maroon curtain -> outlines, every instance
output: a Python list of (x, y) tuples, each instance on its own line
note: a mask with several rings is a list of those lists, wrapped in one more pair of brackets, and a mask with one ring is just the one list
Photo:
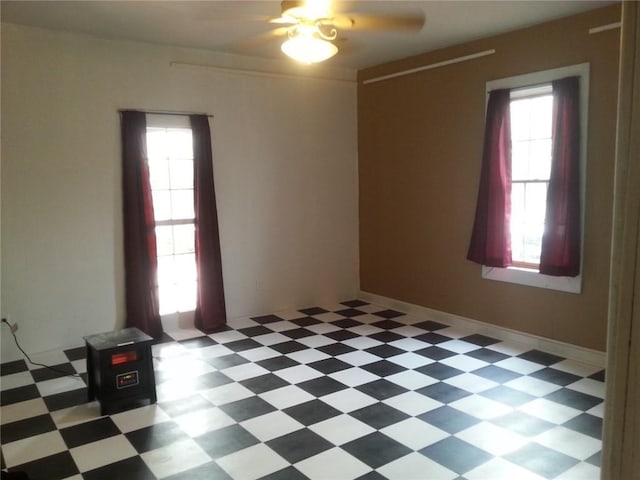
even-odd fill
[(226, 324), (226, 316), (218, 226), (214, 184), (211, 139), (208, 118), (204, 115), (190, 115), (193, 138), (195, 215), (195, 249), (198, 277), (198, 284), (197, 303), (195, 313), (195, 326), (206, 333), (210, 333), (224, 328)]
[(579, 77), (569, 77), (552, 82), (553, 96), (552, 147), (552, 165), (546, 205), (545, 230), (542, 241), (540, 265), (540, 273), (557, 276), (578, 276), (580, 269), (580, 243), (581, 239), (580, 216), (580, 201), (579, 144), (580, 140), (579, 89)]
[(163, 333), (160, 319), (157, 286), (157, 264), (155, 226), (146, 147), (146, 118), (144, 112), (124, 111), (121, 117), (122, 136), (123, 182), (124, 249), (125, 257), (126, 321), (126, 327), (136, 327), (151, 336), (158, 338)]
[(511, 138), (510, 115), (510, 91), (505, 89), (490, 91), (487, 109), (481, 175), (473, 230), (467, 258), (482, 265), (498, 267), (506, 267), (512, 264), (510, 224), (511, 206)]

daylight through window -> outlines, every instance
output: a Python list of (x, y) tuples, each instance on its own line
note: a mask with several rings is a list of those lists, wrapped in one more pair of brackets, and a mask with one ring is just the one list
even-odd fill
[(177, 312), (191, 311), (195, 309), (196, 301), (197, 282), (194, 235), (195, 231), (193, 157), (193, 145), (191, 128), (167, 128), (147, 127), (147, 149), (154, 210), (158, 268), (158, 282), (160, 314), (164, 315)]
[(511, 237), (513, 266), (536, 269), (539, 267), (547, 196), (551, 167), (552, 119), (553, 100), (550, 84), (548, 86), (523, 89), (512, 91), (510, 105), (512, 154)]

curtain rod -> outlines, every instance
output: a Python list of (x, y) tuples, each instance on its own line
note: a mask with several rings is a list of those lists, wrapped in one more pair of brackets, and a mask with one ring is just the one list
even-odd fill
[(597, 27), (590, 28), (588, 31), (589, 34), (593, 34), (598, 33), (605, 31), (616, 29), (621, 27), (621, 22), (616, 22), (608, 24)]
[(180, 116), (201, 115), (205, 115), (208, 117), (213, 118), (215, 115), (202, 112), (186, 112), (180, 111), (158, 110), (131, 109), (119, 109), (118, 112), (122, 113), (126, 111), (135, 111), (144, 113), (149, 114), (173, 115)]
[(411, 74), (452, 64), (458, 63), (473, 59), (478, 58), (496, 53), (496, 49), (490, 49), (473, 54), (467, 55), (436, 63), (410, 69), (390, 74), (372, 78), (364, 80), (362, 83), (367, 84), (378, 82), (397, 77)]

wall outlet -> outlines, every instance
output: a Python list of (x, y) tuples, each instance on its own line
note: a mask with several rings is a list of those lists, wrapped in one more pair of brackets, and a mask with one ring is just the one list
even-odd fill
[(11, 330), (11, 332), (15, 334), (18, 330), (18, 325), (19, 324), (15, 323), (10, 326)]

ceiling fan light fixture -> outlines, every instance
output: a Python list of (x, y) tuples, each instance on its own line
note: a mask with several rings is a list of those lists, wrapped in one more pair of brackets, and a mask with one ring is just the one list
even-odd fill
[(313, 35), (299, 35), (293, 35), (281, 45), (281, 50), (289, 57), (299, 62), (309, 64), (322, 62), (332, 57), (338, 52), (338, 48), (331, 42), (317, 37)]

